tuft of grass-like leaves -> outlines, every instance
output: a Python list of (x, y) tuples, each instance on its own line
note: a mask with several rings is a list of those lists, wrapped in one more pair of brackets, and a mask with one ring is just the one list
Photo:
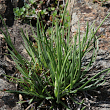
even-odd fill
[[(104, 72), (108, 73), (110, 69), (107, 69), (100, 72), (90, 78), (88, 78), (87, 73), (89, 69), (92, 65), (95, 60), (97, 53), (98, 47), (97, 40), (98, 42), (98, 37), (94, 36), (104, 21), (109, 15), (106, 16), (106, 17), (97, 29), (95, 32), (92, 25), (90, 28), (87, 22), (87, 26), (85, 34), (81, 41), (80, 30), (80, 25), (78, 31), (71, 39), (70, 36), (70, 24), (68, 21), (68, 26), (69, 27), (65, 26), (65, 22), (67, 22), (65, 18), (66, 8), (65, 9), (62, 17), (63, 23), (59, 24), (57, 18), (56, 20), (52, 26), (51, 29), (52, 29), (49, 35), (47, 36), (45, 29), (45, 27), (42, 22), (39, 22), (39, 16), (37, 19), (37, 36), (35, 33), (32, 28), (32, 32), (33, 34), (32, 36), (35, 40), (36, 45), (32, 45), (34, 44), (29, 39), (28, 34), (21, 31), (23, 40), (24, 40), (24, 48), (26, 49), (27, 53), (31, 60), (30, 61), (22, 56), (18, 52), (15, 48), (13, 44), (9, 35), (4, 35), (5, 39), (8, 44), (13, 50), (7, 49), (10, 51), (12, 59), (13, 59), (16, 64), (16, 68), (18, 69), (21, 74), (19, 78), (11, 77), (16, 82), (20, 85), (20, 89), (17, 91), (5, 90), (6, 92), (10, 92), (14, 93), (23, 94), (30, 96), (31, 98), (28, 100), (29, 104), (35, 102), (40, 106), (44, 100), (50, 100), (51, 102), (51, 108), (53, 108), (57, 105), (62, 104), (64, 108), (70, 108), (67, 103), (69, 102), (65, 102), (67, 96), (71, 96), (71, 99), (76, 103), (74, 97), (78, 92), (78, 91), (82, 92), (82, 91), (94, 89), (98, 87), (104, 83), (103, 77), (97, 77)], [(84, 56), (89, 52), (92, 51), (93, 53), (90, 62), (85, 66), (82, 65), (83, 60)]]

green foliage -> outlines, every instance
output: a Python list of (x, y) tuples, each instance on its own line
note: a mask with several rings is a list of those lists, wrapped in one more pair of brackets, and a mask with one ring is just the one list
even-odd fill
[(18, 8), (18, 7), (13, 9), (15, 17), (15, 19), (23, 19), (27, 17), (31, 17), (29, 19), (32, 17), (30, 16), (35, 17), (36, 17), (36, 13), (35, 8), (32, 8), (33, 2), (32, 1), (34, 0), (30, 0), (31, 4), (25, 4), (22, 8)]
[(24, 14), (25, 10), (25, 8), (23, 7), (19, 9), (17, 6), (16, 11), (14, 8), (15, 14), (15, 16), (22, 16)]
[[(48, 8), (44, 7), (46, 8), (42, 8), (44, 4), (43, 1), (29, 0), (29, 3), (25, 3), (25, 5), (21, 8), (16, 7), (18, 8), (14, 8), (14, 14), (16, 19), (21, 19), (22, 20), (27, 19), (31, 20), (29, 19), (36, 19), (38, 17), (38, 13), (39, 15), (40, 13), (44, 20), (46, 14), (48, 16), (51, 12), (54, 13), (52, 12), (59, 9), (55, 9), (57, 8), (57, 0), (54, 4), (56, 5), (50, 6)], [(62, 13), (58, 14), (60, 15)], [(60, 7), (59, 10), (60, 11)]]
[(35, 2), (35, 0), (29, 0), (29, 3), (34, 4)]

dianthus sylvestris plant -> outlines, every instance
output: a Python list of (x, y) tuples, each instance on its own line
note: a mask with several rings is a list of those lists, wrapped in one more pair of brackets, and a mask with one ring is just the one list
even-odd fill
[[(39, 21), (39, 19), (40, 15), (37, 19), (37, 36), (35, 33), (32, 28), (33, 35), (31, 36), (35, 39), (36, 45), (36, 46), (30, 41), (27, 33), (22, 32), (22, 37), (24, 41), (24, 47), (26, 50), (31, 60), (30, 61), (22, 56), (17, 51), (11, 41), (9, 34), (8, 35), (8, 36), (4, 34), (5, 39), (8, 44), (13, 50), (12, 52), (9, 48), (11, 55), (16, 64), (16, 67), (22, 75), (18, 78), (12, 77), (20, 86), (20, 90), (16, 91), (6, 90), (8, 92), (14, 92), (31, 96), (30, 102), (28, 103), (32, 103), (33, 101), (37, 101), (37, 102), (45, 100), (50, 100), (53, 102), (51, 103), (56, 102), (57, 104), (61, 104), (65, 107), (70, 108), (66, 105), (65, 105), (62, 99), (63, 98), (72, 94), (72, 98), (74, 99), (74, 95), (79, 91), (81, 91), (93, 89), (103, 84), (104, 83), (103, 78), (104, 77), (97, 77), (104, 72), (108, 73), (110, 69), (107, 69), (100, 72), (90, 78), (89, 79), (87, 75), (86, 74), (94, 61), (96, 57), (98, 48), (98, 44), (97, 43), (98, 39), (95, 35), (97, 31), (104, 21), (109, 15), (106, 16), (106, 17), (97, 29), (95, 32), (92, 25), (90, 28), (87, 23), (87, 25), (86, 32), (82, 39), (82, 41), (80, 37), (80, 27), (78, 30), (76, 34), (71, 38), (70, 37), (70, 24), (68, 21), (68, 26), (64, 25), (66, 21), (65, 17), (66, 13), (66, 7), (65, 7), (62, 18), (63, 23), (58, 24), (57, 20), (54, 23), (54, 20), (52, 21), (55, 25), (56, 26), (52, 25), (50, 34), (48, 36), (45, 30), (45, 26), (43, 26), (43, 23)], [(82, 65), (83, 59), (86, 54), (91, 51), (93, 52), (90, 62), (86, 65), (87, 66)]]

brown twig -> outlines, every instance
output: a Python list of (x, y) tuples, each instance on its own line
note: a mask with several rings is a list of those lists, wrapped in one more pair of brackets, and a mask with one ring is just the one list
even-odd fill
[(24, 110), (28, 110), (33, 104), (38, 103), (36, 102), (35, 102), (31, 104)]

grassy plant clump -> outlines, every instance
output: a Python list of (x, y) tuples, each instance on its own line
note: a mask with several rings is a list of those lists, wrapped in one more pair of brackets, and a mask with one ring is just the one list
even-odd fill
[[(93, 24), (90, 28), (88, 24), (87, 25), (86, 31), (81, 41), (80, 30), (80, 25), (76, 34), (71, 39), (70, 36), (70, 24), (68, 21), (68, 26), (65, 25), (67, 22), (65, 15), (66, 11), (66, 7), (65, 9), (62, 18), (63, 22), (59, 24), (57, 19), (55, 19), (56, 21), (52, 21), (52, 25), (51, 29), (50, 34), (46, 34), (45, 27), (42, 22), (39, 22), (39, 17), (41, 16), (37, 17), (37, 36), (35, 33), (32, 28), (33, 35), (32, 36), (35, 40), (36, 45), (32, 44), (34, 43), (29, 40), (28, 34), (21, 31), (22, 37), (24, 41), (24, 47), (26, 50), (30, 59), (30, 60), (27, 59), (22, 56), (18, 52), (15, 48), (10, 38), (9, 33), (8, 36), (4, 34), (5, 39), (8, 44), (13, 50), (12, 52), (9, 48), (9, 50), (12, 58), (16, 64), (16, 68), (19, 70), (20, 74), (21, 74), (19, 78), (11, 77), (20, 87), (17, 91), (6, 90), (4, 91), (9, 92), (21, 94), (26, 94), (24, 95), (29, 96), (27, 100), (22, 101), (21, 103), (26, 102), (30, 104), (35, 104), (36, 102), (36, 109), (38, 109), (42, 105), (46, 103), (47, 104), (46, 106), (50, 109), (63, 107), (59, 109), (66, 108), (71, 109), (73, 104), (77, 103), (77, 102), (74, 97), (78, 96), (78, 92), (82, 92), (82, 91), (94, 89), (94, 88), (98, 87), (104, 83), (103, 77), (97, 77), (104, 72), (108, 73), (110, 69), (107, 69), (100, 72), (95, 75), (88, 78), (87, 74), (89, 69), (92, 65), (92, 64), (95, 60), (97, 53), (98, 48), (98, 44), (97, 43), (98, 39), (95, 35), (97, 31), (101, 25), (98, 27), (96, 31), (94, 31), (93, 26)], [(82, 65), (83, 59), (86, 54), (91, 51), (93, 52), (90, 62), (86, 65), (87, 66)], [(82, 104), (84, 102), (82, 101), (78, 103)], [(72, 101), (71, 105), (68, 103)], [(55, 27), (54, 25), (53, 23), (55, 23)], [(63, 106), (58, 106), (61, 105)]]

